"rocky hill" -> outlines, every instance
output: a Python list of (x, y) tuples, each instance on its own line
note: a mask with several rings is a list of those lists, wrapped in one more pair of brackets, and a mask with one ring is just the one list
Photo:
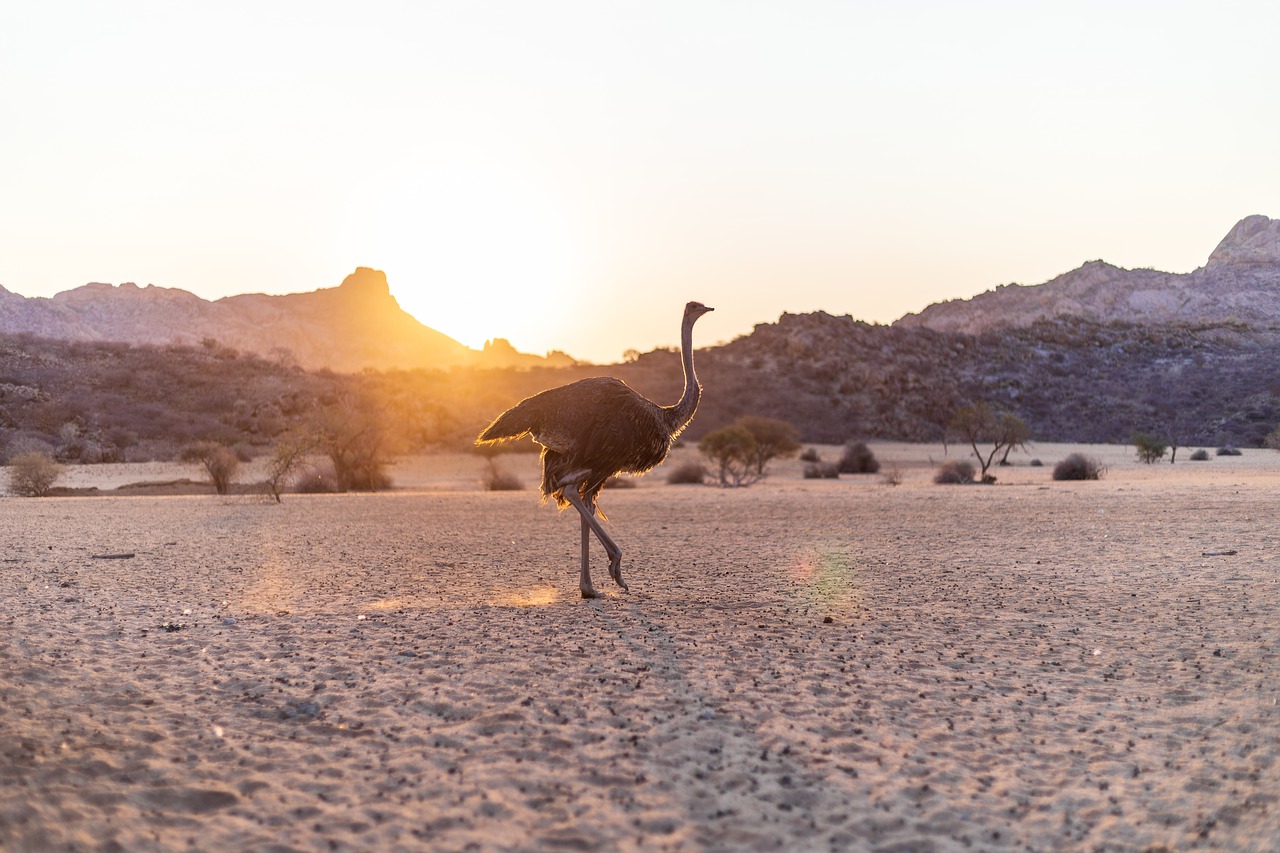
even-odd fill
[[(691, 441), (746, 414), (786, 419), (799, 427), (804, 441), (837, 443), (853, 438), (942, 441), (954, 410), (979, 400), (1024, 419), (1035, 441), (1127, 442), (1135, 430), (1160, 433), (1181, 446), (1260, 446), (1280, 422), (1280, 304), (1280, 222), (1252, 216), (1236, 226), (1201, 269), (1184, 276), (1092, 264), (1038, 287), (1007, 288), (964, 302), (948, 303), (886, 327), (820, 312), (782, 316), (727, 344), (698, 351), (697, 366), (705, 390), (698, 416), (685, 436)], [(279, 297), (248, 295), (208, 303), (182, 291), (96, 284), (47, 300), (27, 300), (0, 291), (0, 462), (19, 451), (44, 450), (70, 462), (171, 457), (186, 442), (208, 438), (259, 452), (333, 400), (354, 394), (383, 416), (399, 448), (466, 447), (493, 415), (529, 394), (591, 375), (615, 375), (658, 402), (675, 402), (682, 385), (680, 356), (667, 348), (645, 353), (629, 363), (604, 366), (527, 359), (499, 342), (479, 354), (422, 326), (398, 308), (379, 272), (361, 269), (336, 289)], [(105, 343), (109, 329), (131, 329), (139, 343)], [(196, 345), (169, 345), (157, 330), (177, 328)], [(341, 372), (303, 370), (317, 363)], [(278, 346), (293, 350), (293, 360), (279, 356)], [(336, 360), (323, 357), (327, 347), (342, 355)]]
[[(548, 359), (516, 352), (506, 341), (494, 341), (482, 351), (473, 350), (439, 332), (425, 326), (403, 310), (391, 295), (385, 273), (361, 266), (337, 287), (280, 296), (249, 294), (208, 301), (186, 291), (149, 285), (92, 283), (48, 298), (27, 298), (0, 288), (0, 332), (29, 334), (68, 341), (107, 341), (141, 345), (193, 344), (206, 341), (314, 369), (326, 368), (341, 372), (357, 372), (364, 369), (427, 368), (478, 365), (493, 367), (527, 367), (546, 364)], [(569, 357), (553, 353), (551, 363), (571, 364)]]
[(1038, 441), (1126, 443), (1135, 429), (1169, 435), (1182, 444), (1259, 446), (1280, 421), (1280, 384), (1274, 368), (1280, 361), (1280, 333), (1236, 324), (1167, 324), (1156, 326), (1095, 322), (1075, 317), (1042, 320), (1027, 326), (989, 330), (978, 334), (868, 324), (818, 312), (800, 315), (785, 314), (775, 323), (757, 325), (753, 334), (699, 354), (698, 369), (705, 391), (693, 436), (745, 414), (759, 414), (793, 421), (810, 442), (841, 442), (850, 437), (939, 441), (956, 408), (979, 400), (1023, 418)]
[(1037, 286), (1005, 285), (969, 299), (943, 302), (897, 320), (895, 326), (977, 334), (994, 329), (1024, 327), (1046, 319), (1077, 317), (1092, 321), (1156, 325), (1172, 323), (1240, 323), (1259, 328), (1280, 327), (1280, 221), (1255, 214), (1238, 222), (1212, 252), (1204, 266), (1184, 275), (1145, 269), (1122, 269), (1098, 259)]

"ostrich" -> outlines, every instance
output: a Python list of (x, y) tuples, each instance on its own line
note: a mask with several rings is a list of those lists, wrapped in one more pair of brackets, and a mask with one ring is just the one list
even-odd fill
[(621, 574), (621, 551), (598, 520), (605, 517), (595, 501), (606, 480), (619, 473), (643, 474), (663, 461), (675, 439), (693, 417), (702, 393), (693, 366), (692, 329), (697, 319), (713, 309), (691, 301), (685, 307), (681, 329), (681, 355), (685, 383), (683, 394), (675, 406), (661, 406), (643, 397), (617, 378), (599, 377), (585, 379), (531, 396), (497, 417), (475, 440), (478, 446), (518, 439), (529, 433), (542, 448), (542, 501), (553, 497), (561, 510), (571, 504), (581, 516), (581, 561), (580, 590), (583, 598), (598, 598), (589, 574), (589, 532), (594, 532), (610, 558), (609, 575), (625, 591), (630, 591)]

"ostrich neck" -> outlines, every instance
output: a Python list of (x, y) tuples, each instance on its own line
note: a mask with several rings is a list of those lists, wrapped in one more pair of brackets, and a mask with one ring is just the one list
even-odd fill
[(701, 389), (696, 377), (694, 369), (692, 338), (692, 326), (697, 317), (687, 317), (682, 325), (681, 336), (681, 346), (682, 364), (685, 382), (683, 394), (679, 401), (669, 410), (674, 434), (679, 432), (692, 418), (698, 406)]

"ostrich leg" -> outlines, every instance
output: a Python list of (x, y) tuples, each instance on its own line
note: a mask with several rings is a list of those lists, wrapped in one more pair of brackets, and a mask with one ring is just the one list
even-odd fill
[(580, 588), (583, 598), (591, 598), (599, 596), (591, 583), (589, 571), (590, 551), (590, 528), (584, 516), (581, 520), (581, 563)]
[(586, 528), (589, 527), (603, 545), (610, 560), (610, 575), (625, 592), (630, 590), (622, 580), (620, 568), (621, 550), (605, 531), (592, 510), (586, 506), (576, 488), (565, 488), (563, 494), (580, 514), (584, 527), (582, 571), (580, 582), (580, 590), (584, 598), (599, 597), (590, 581), (587, 555), (589, 542), (586, 536)]

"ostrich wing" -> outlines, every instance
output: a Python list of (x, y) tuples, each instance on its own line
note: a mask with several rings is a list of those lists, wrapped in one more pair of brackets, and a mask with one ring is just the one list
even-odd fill
[(620, 380), (604, 377), (586, 379), (542, 392), (526, 399), (502, 414), (476, 439), (480, 444), (518, 438), (529, 433), (540, 444), (572, 461), (573, 465), (610, 475), (622, 471), (637, 473), (649, 470), (664, 459), (671, 439), (662, 416), (662, 408), (640, 395)]

